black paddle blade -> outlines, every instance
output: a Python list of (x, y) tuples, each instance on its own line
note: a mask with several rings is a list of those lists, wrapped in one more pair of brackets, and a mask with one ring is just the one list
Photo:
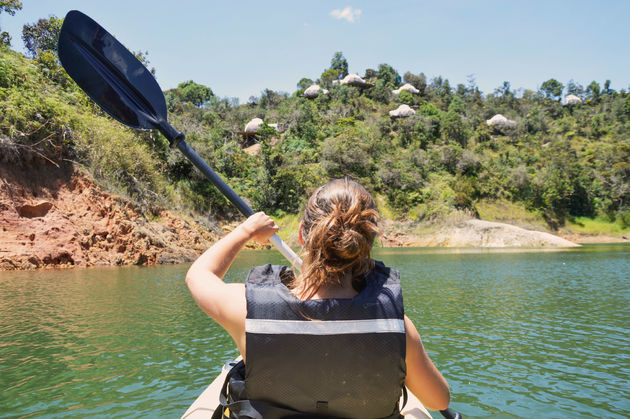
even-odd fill
[(59, 58), (63, 66), (72, 79), (102, 108), (114, 118), (124, 124), (134, 128), (149, 129), (170, 127), (167, 123), (167, 111), (164, 95), (154, 77), (132, 53), (90, 17), (74, 9), (66, 15), (60, 34), (58, 48)]

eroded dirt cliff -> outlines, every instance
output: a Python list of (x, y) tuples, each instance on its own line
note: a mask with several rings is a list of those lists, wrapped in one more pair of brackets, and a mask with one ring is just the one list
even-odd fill
[(148, 220), (132, 203), (106, 192), (85, 175), (68, 165), (62, 168), (43, 162), (26, 166), (1, 164), (0, 169), (0, 270), (79, 266), (178, 263), (192, 260), (209, 246), (223, 232), (216, 227), (214, 233), (208, 227), (175, 215), (167, 210), (161, 210)]

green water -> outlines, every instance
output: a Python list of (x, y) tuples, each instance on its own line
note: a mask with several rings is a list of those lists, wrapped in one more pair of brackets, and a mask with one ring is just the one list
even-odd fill
[[(630, 417), (630, 246), (599, 246), (559, 252), (523, 252), (447, 251), (412, 249), (380, 249), (374, 256), (401, 270), (407, 311), (423, 337), (426, 348), (451, 385), (453, 406), (467, 417)], [(223, 362), (238, 355), (229, 337), (196, 307), (183, 281), (187, 266), (146, 267), (24, 272), (0, 272), (0, 417), (179, 417), (219, 371)], [(281, 255), (271, 251), (242, 252), (228, 275), (230, 280), (242, 280), (251, 264), (282, 263)]]

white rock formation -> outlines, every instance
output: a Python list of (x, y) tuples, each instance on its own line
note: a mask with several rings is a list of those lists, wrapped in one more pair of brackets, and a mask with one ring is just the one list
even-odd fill
[(245, 133), (254, 133), (258, 131), (262, 125), (263, 121), (261, 118), (254, 118), (246, 124), (245, 129)]
[(416, 112), (409, 106), (405, 104), (402, 104), (396, 109), (389, 112), (390, 117), (397, 118), (408, 117), (415, 114)]
[(573, 105), (581, 103), (581, 99), (577, 96), (573, 95), (569, 95), (565, 98), (564, 105), (567, 106)]
[(557, 247), (577, 247), (577, 244), (546, 232), (525, 230), (525, 229), (508, 224), (473, 219), (468, 220), (437, 234), (430, 243), (424, 245), (440, 247), (518, 247), (522, 248)]
[[(255, 118), (250, 121), (247, 124), (244, 131), (245, 133), (250, 134), (256, 133), (261, 127), (264, 121), (260, 118)], [(268, 124), (269, 126), (274, 128), (277, 132), (278, 130), (278, 125), (277, 123), (275, 124)]]
[(419, 94), (417, 93), (421, 92), (412, 85), (408, 83), (406, 83), (398, 89), (391, 91), (396, 95), (397, 95), (402, 91), (404, 90), (409, 92), (413, 94)]
[(310, 98), (314, 98), (318, 97), (320, 93), (323, 94), (328, 94), (328, 90), (322, 88), (317, 84), (313, 84), (304, 91), (304, 97)]
[(340, 84), (347, 84), (355, 86), (365, 86), (370, 85), (358, 75), (356, 74), (348, 74), (347, 76), (342, 79), (339, 83)]
[(503, 126), (512, 127), (516, 125), (516, 122), (507, 118), (500, 114), (498, 114), (487, 120), (487, 124), (491, 126)]

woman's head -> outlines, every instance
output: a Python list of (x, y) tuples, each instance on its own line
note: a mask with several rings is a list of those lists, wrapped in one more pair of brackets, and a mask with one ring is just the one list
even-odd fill
[(300, 276), (307, 293), (307, 297), (312, 296), (323, 284), (339, 284), (348, 273), (355, 277), (362, 275), (371, 268), (370, 254), (378, 228), (379, 217), (374, 200), (364, 187), (348, 178), (331, 181), (317, 189), (309, 199), (302, 219), (300, 232), (304, 247), (303, 270)]

